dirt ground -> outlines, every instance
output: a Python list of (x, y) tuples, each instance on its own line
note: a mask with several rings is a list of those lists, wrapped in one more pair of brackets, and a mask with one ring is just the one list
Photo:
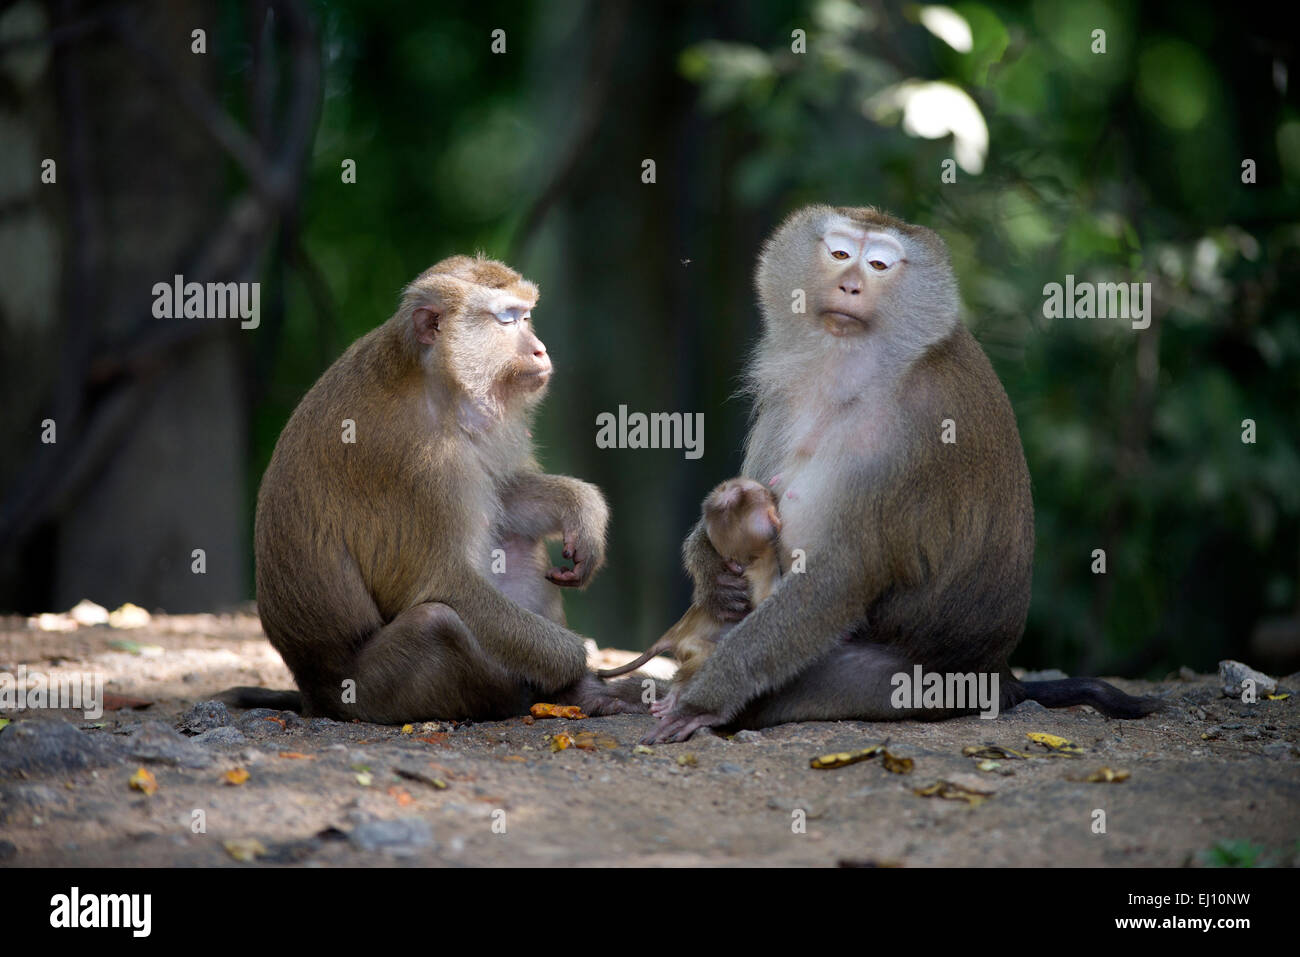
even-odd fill
[[(635, 746), (654, 721), (650, 716), (418, 725), (405, 729), (199, 704), (235, 683), (292, 688), (291, 677), (250, 614), (157, 617), (145, 628), (84, 627), (66, 633), (32, 630), (23, 618), (0, 619), (0, 672), (102, 673), (108, 693), (151, 701), (89, 720), (77, 711), (9, 710), (0, 737), (0, 865), (251, 866), (244, 858), (266, 865), (631, 866), (827, 866), (857, 864), (916, 866), (1192, 866), (1243, 859), (1286, 866), (1300, 865), (1300, 716), (1296, 697), (1249, 704), (1224, 697), (1216, 675), (1187, 675), (1160, 683), (1116, 681), (1124, 690), (1163, 696), (1167, 710), (1140, 721), (1109, 720), (1083, 707), (1050, 712), (1030, 702), (991, 721), (972, 717), (936, 723), (811, 722), (722, 737), (705, 732), (686, 743), (645, 750)], [(887, 740), (890, 754), (913, 761), (908, 773), (892, 773), (880, 756), (837, 769), (814, 770), (809, 761), (822, 754), (866, 748)], [(1041, 732), (1068, 738), (1083, 750), (1077, 757), (1052, 755), (1025, 735)], [(983, 793), (970, 801), (914, 793), (940, 780)], [(963, 748), (989, 743), (1033, 755), (997, 759), (962, 756)], [(1121, 782), (1087, 782), (1104, 767), (1130, 775)], [(152, 795), (130, 784), (141, 767), (155, 779)], [(632, 656), (602, 651), (592, 661), (602, 668)], [(553, 736), (567, 731), (575, 745), (553, 751)], [(1300, 689), (1300, 674), (1278, 679), (1282, 690)]]

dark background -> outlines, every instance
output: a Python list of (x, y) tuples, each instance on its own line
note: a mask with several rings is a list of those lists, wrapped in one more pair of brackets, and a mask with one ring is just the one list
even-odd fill
[[(952, 249), (970, 325), (992, 359), (1015, 405), (1034, 484), (1038, 536), (1033, 610), (1016, 664), (1146, 676), (1235, 655), (1285, 672), (1300, 660), (1300, 317), (1300, 118), (1294, 33), (1216, 4), (957, 3), (973, 43), (962, 53), (921, 24), (916, 6), (827, 0), (779, 3), (472, 2), (19, 2), (0, 3), (0, 609), (26, 613), (67, 608), (81, 598), (175, 611), (223, 609), (252, 597), (251, 504), (278, 431), (307, 387), (351, 340), (392, 314), (401, 285), (442, 256), (479, 249), (508, 261), (542, 286), (537, 322), (558, 369), (537, 427), (544, 466), (598, 483), (614, 507), (609, 566), (586, 593), (568, 599), (571, 625), (607, 646), (645, 647), (682, 611), (689, 597), (677, 550), (707, 488), (738, 470), (748, 408), (731, 395), (758, 325), (750, 277), (760, 242), (789, 210), (805, 203), (875, 204), (941, 231)], [(153, 320), (151, 286), (180, 272), (192, 281), (261, 281), (261, 328), (242, 332), (235, 321)], [(1045, 320), (1042, 286), (1066, 278), (1152, 282), (1154, 322), (1140, 333), (1121, 320)], [(623, 404), (635, 411), (705, 412), (705, 454), (595, 448), (595, 416)], [(899, 90), (949, 98), (902, 121), (887, 105)], [(207, 550), (207, 574), (191, 574), (191, 549)], [(1091, 574), (1092, 549), (1107, 550), (1107, 575)], [(40, 443), (43, 419), (56, 420), (58, 443)], [(40, 182), (42, 159), (56, 159), (57, 182)], [(941, 182), (942, 162), (958, 155), (955, 183)], [(207, 53), (191, 52), (193, 29), (206, 30)], [(1256, 421), (1257, 443), (1240, 441), (1245, 418)], [(794, 29), (806, 30), (806, 54), (791, 52)], [(506, 31), (506, 53), (490, 52), (494, 29)], [(356, 161), (356, 184), (341, 182), (343, 160)], [(656, 183), (642, 183), (642, 160), (656, 161)], [(1242, 184), (1242, 160), (1255, 161), (1256, 183)], [(1106, 53), (1092, 53), (1094, 29), (1105, 30)]]

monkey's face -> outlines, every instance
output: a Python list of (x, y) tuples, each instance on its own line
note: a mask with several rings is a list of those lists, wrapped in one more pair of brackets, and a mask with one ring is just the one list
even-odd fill
[(406, 290), (412, 331), (426, 365), (471, 396), (498, 409), (519, 404), (530, 405), (541, 399), (553, 369), (547, 350), (533, 328), (532, 311), (538, 300), (538, 288), (504, 265), (489, 259), (457, 256), (435, 265)]
[(747, 565), (761, 553), (773, 547), (779, 537), (781, 522), (774, 497), (766, 487), (751, 479), (737, 478), (721, 483), (706, 497), (703, 508), (706, 532), (716, 551), (724, 557)]
[(847, 341), (885, 339), (929, 343), (943, 337), (956, 322), (957, 298), (946, 251), (941, 239), (930, 230), (904, 223), (872, 208), (809, 207), (792, 215), (770, 238), (760, 258), (756, 281), (770, 330), (826, 337)]

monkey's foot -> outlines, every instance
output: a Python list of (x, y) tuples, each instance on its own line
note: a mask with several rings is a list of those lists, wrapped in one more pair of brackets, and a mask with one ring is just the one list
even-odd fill
[(642, 739), (641, 743), (648, 745), (681, 742), (687, 740), (699, 729), (705, 727), (711, 727), (724, 723), (720, 715), (707, 713), (685, 714), (678, 713), (662, 718), (656, 728)]
[(675, 707), (678, 696), (678, 690), (674, 687), (666, 696), (653, 702), (650, 706), (650, 712), (657, 718), (662, 718), (671, 711)]

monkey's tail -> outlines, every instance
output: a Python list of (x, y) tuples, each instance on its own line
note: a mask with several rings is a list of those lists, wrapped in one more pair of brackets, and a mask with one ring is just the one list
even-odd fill
[(1120, 718), (1138, 718), (1163, 708), (1163, 701), (1147, 696), (1134, 696), (1124, 693), (1109, 683), (1093, 678), (1070, 678), (1057, 680), (1016, 683), (1008, 689), (1011, 707), (1026, 699), (1033, 700), (1049, 708), (1058, 708), (1084, 704), (1089, 705), (1106, 716)]
[(633, 660), (615, 668), (599, 670), (595, 674), (601, 678), (606, 678), (622, 676), (638, 669), (667, 649), (662, 642), (657, 642)]
[(281, 691), (249, 686), (237, 686), (225, 690), (213, 697), (226, 705), (245, 709), (258, 708), (291, 711), (301, 713), (303, 709), (302, 694), (298, 691)]

